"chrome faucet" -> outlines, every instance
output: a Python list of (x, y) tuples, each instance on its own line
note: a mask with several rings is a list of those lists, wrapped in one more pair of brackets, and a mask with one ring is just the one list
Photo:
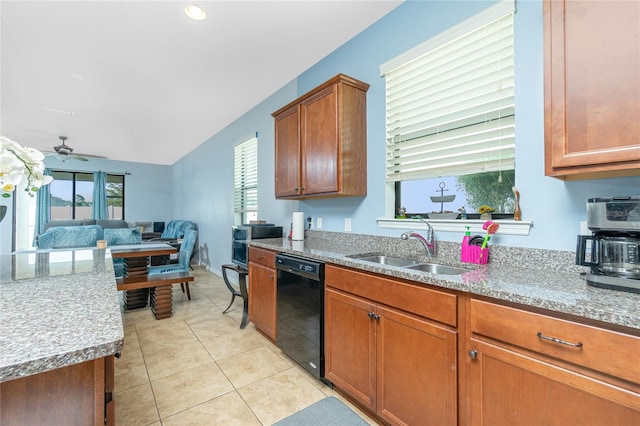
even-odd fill
[(426, 239), (420, 234), (414, 231), (405, 232), (401, 235), (400, 239), (407, 240), (413, 238), (418, 239), (422, 243), (425, 248), (428, 257), (436, 257), (436, 245), (434, 235), (434, 231), (431, 225), (425, 221), (424, 222), (428, 227)]

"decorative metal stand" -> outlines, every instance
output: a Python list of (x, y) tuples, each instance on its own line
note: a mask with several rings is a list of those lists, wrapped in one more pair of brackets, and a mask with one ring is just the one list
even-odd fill
[(431, 201), (437, 203), (439, 202), (441, 204), (439, 213), (442, 214), (444, 213), (443, 204), (445, 203), (454, 202), (456, 195), (449, 195), (445, 196), (444, 193), (446, 191), (450, 191), (447, 189), (445, 189), (445, 183), (440, 181), (439, 185), (440, 189), (435, 192), (440, 192), (440, 196), (430, 196)]

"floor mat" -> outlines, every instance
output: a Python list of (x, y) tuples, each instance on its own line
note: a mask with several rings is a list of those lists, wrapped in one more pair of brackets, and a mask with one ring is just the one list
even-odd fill
[(360, 417), (341, 401), (334, 397), (328, 397), (311, 405), (275, 423), (273, 426), (367, 426), (370, 425)]

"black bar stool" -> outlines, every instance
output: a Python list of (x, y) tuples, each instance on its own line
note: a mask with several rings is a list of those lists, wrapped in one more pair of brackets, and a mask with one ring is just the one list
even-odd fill
[[(240, 328), (244, 329), (246, 326), (248, 318), (248, 295), (246, 283), (246, 278), (248, 271), (244, 268), (238, 265), (232, 264), (224, 264), (222, 267), (223, 278), (226, 285), (232, 294), (232, 298), (228, 307), (223, 312), (223, 314), (229, 310), (233, 304), (236, 296), (241, 297), (244, 301), (242, 322), (241, 320)], [(239, 291), (232, 286), (228, 279), (227, 272), (228, 270), (235, 271), (238, 275)]]

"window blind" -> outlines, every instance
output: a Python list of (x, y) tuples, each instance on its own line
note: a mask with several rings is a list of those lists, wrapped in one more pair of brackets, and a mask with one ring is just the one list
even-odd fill
[(515, 126), (513, 1), (505, 1), (498, 4), (435, 37), (381, 66), (381, 71), (386, 80), (387, 182), (469, 174), (515, 169)]
[(257, 188), (258, 184), (257, 165), (257, 138), (253, 138), (234, 147), (234, 212), (241, 214), (247, 212), (257, 212), (258, 207), (257, 202)]

